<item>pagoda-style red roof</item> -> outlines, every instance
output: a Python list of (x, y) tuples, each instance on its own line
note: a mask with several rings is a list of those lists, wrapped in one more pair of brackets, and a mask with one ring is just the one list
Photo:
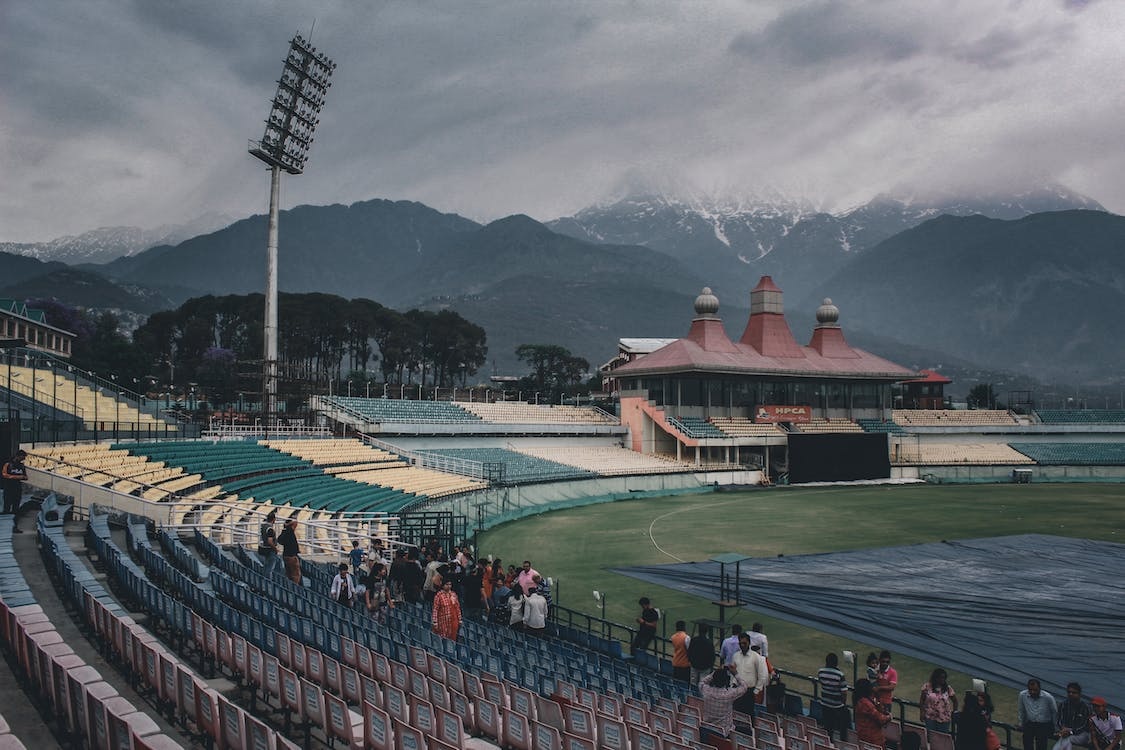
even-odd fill
[(923, 369), (918, 372), (923, 376), (916, 378), (902, 381), (903, 383), (914, 384), (949, 384), (954, 381), (932, 370), (927, 369)]
[(816, 328), (808, 346), (799, 345), (793, 337), (782, 311), (780, 290), (769, 276), (764, 276), (751, 294), (751, 316), (738, 343), (730, 340), (717, 314), (718, 300), (707, 290), (696, 301), (697, 316), (693, 321), (687, 337), (675, 341), (614, 371), (615, 376), (700, 372), (739, 375), (761, 375), (859, 378), (899, 380), (917, 377), (916, 372), (849, 345), (835, 319), (838, 312), (834, 307)]

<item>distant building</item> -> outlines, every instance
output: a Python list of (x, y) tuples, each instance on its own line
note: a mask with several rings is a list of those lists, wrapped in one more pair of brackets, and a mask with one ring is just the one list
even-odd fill
[(39, 350), (68, 359), (71, 355), (73, 342), (76, 337), (74, 333), (46, 324), (46, 315), (44, 311), (28, 308), (26, 304), (12, 299), (0, 299), (0, 338), (25, 340), (27, 347)]
[[(666, 418), (703, 421), (731, 417), (759, 424), (799, 423), (834, 418), (852, 419), (887, 419), (892, 407), (892, 386), (899, 381), (917, 378), (919, 373), (849, 345), (838, 322), (840, 311), (827, 298), (817, 311), (817, 323), (807, 346), (796, 342), (784, 315), (782, 291), (765, 275), (751, 293), (751, 315), (739, 340), (731, 342), (718, 315), (719, 301), (708, 287), (695, 300), (695, 314), (687, 335), (602, 373), (616, 379), (622, 421), (631, 428), (634, 450), (645, 452), (672, 452), (678, 455), (683, 447), (711, 447), (728, 454), (730, 446), (774, 444), (775, 436), (738, 439), (700, 424), (701, 433), (688, 440)], [(626, 353), (621, 351), (608, 365), (616, 364)]]
[(951, 384), (952, 380), (941, 375), (932, 370), (924, 369), (920, 371), (921, 377), (902, 382), (902, 401), (901, 408), (908, 409), (922, 409), (933, 410), (945, 408), (944, 385)]
[(618, 353), (610, 360), (599, 367), (599, 372), (602, 379), (602, 390), (608, 394), (614, 394), (618, 391), (617, 380), (613, 372), (623, 366), (674, 342), (678, 339), (672, 338), (620, 338), (618, 344)]

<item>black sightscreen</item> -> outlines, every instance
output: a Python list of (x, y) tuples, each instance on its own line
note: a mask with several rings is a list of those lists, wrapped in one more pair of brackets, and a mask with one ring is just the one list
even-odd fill
[(886, 434), (832, 433), (813, 433), (807, 434), (791, 433), (788, 438), (789, 480), (790, 484), (825, 481), (843, 481), (890, 478), (890, 465), (887, 438)]

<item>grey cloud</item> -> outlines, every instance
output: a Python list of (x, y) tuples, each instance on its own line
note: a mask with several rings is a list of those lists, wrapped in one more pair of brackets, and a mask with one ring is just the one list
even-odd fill
[(901, 60), (919, 52), (921, 44), (913, 33), (884, 22), (879, 15), (862, 11), (855, 4), (826, 0), (800, 5), (784, 12), (760, 30), (740, 33), (729, 46), (733, 52), (753, 59), (762, 58), (776, 60), (786, 65), (815, 66), (855, 57), (873, 60)]
[(1000, 175), (1014, 183), (1041, 174), (1067, 182), (1118, 210), (1125, 209), (1116, 143), (1125, 104), (1103, 92), (1115, 90), (1124, 56), (1116, 32), (1125, 25), (1125, 3), (1018, 0), (1002, 4), (960, 0), (813, 0), (741, 0), (549, 3), (319, 0), (199, 0), (86, 0), (62, 4), (15, 0), (5, 5), (0, 41), (2, 99), (0, 221), (4, 240), (44, 239), (104, 225), (172, 223), (212, 210), (238, 215), (265, 211), (266, 174), (246, 150), (246, 139), (260, 137), (289, 37), (316, 22), (313, 42), (339, 64), (304, 175), (283, 182), (283, 204), (349, 202), (375, 197), (418, 200), (483, 221), (519, 211), (544, 219), (579, 210), (643, 175), (662, 184), (754, 190), (796, 185), (830, 205), (863, 199), (900, 183)]

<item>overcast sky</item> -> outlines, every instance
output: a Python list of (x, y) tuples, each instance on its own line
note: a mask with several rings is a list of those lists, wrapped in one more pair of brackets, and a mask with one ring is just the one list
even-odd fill
[(238, 218), (267, 209), (268, 173), (247, 151), (247, 139), (260, 138), (289, 40), (297, 31), (307, 36), (338, 65), (304, 175), (282, 179), (282, 205), (347, 203), (374, 198), (410, 199), (483, 221), (522, 212), (544, 221), (643, 187), (736, 196), (779, 190), (838, 210), (892, 189), (960, 186), (1023, 189), (1052, 179), (1093, 197), (1117, 213), (1125, 212), (1125, 3), (1118, 0), (815, 0), (473, 1), (57, 0), (3, 0), (0, 11), (0, 241), (41, 241), (102, 226), (180, 223), (214, 210)]

